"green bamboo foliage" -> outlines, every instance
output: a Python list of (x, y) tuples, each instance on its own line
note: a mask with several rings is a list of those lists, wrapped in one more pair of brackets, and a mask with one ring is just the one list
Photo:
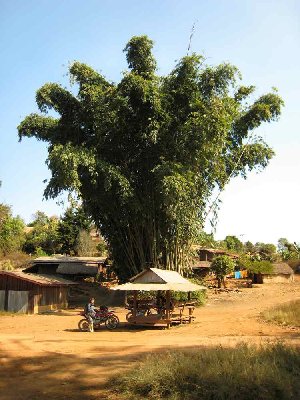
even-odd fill
[[(239, 86), (240, 74), (236, 67), (229, 64), (222, 64), (216, 67), (206, 66), (204, 58), (195, 54), (183, 58), (168, 76), (157, 76), (156, 71), (156, 62), (151, 52), (154, 43), (146, 36), (132, 37), (124, 49), (129, 67), (119, 84), (109, 82), (100, 74), (88, 66), (78, 62), (73, 63), (69, 70), (72, 83), (78, 86), (77, 96), (56, 84), (48, 83), (38, 90), (36, 100), (41, 113), (28, 115), (18, 126), (19, 137), (34, 137), (49, 143), (48, 167), (53, 174), (45, 190), (45, 197), (56, 197), (62, 190), (75, 191), (81, 197), (84, 206), (110, 245), (116, 269), (120, 277), (124, 279), (151, 265), (182, 271), (189, 265), (189, 247), (204, 223), (205, 210), (214, 188), (223, 188), (230, 178), (239, 175), (246, 177), (248, 171), (266, 166), (274, 153), (262, 139), (253, 135), (253, 130), (263, 123), (278, 119), (283, 102), (276, 92), (262, 96), (250, 104), (249, 97), (254, 92), (254, 86)], [(48, 110), (55, 110), (60, 117), (56, 118), (47, 116)]]

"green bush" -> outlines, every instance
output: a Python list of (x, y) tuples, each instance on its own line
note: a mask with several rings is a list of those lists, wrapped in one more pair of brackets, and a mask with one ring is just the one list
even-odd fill
[(222, 347), (212, 348), (206, 348), (190, 351), (172, 351), (157, 355), (149, 355), (142, 363), (123, 375), (112, 381), (112, 388), (117, 394), (117, 399), (136, 400), (146, 399), (159, 400), (251, 400), (255, 399), (264, 400), (295, 400), (300, 398), (300, 350), (296, 348), (290, 348), (281, 344), (271, 345), (267, 347), (258, 347), (242, 344), (234, 348), (227, 349)]
[(12, 260), (5, 260), (1, 262), (0, 263), (0, 270), (7, 271), (13, 271), (15, 268), (12, 262), (10, 261)]

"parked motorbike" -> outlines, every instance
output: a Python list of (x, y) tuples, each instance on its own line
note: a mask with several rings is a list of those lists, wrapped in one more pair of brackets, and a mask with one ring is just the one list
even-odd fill
[[(112, 310), (108, 310), (108, 306), (101, 306), (100, 309), (96, 310), (96, 313), (94, 318), (93, 319), (93, 323), (94, 329), (99, 329), (101, 324), (105, 324), (106, 328), (110, 330), (116, 329), (118, 327), (119, 323), (119, 319)], [(89, 331), (89, 321), (86, 314), (83, 312), (79, 314), (85, 317), (79, 321), (78, 326), (79, 330), (82, 331)]]

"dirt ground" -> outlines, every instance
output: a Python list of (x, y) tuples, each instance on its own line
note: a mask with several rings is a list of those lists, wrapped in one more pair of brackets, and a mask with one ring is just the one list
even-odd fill
[(80, 318), (76, 309), (49, 315), (30, 315), (0, 316), (0, 399), (5, 400), (66, 399), (71, 400), (84, 399), (88, 400), (108, 399), (107, 384), (118, 373), (133, 366), (135, 362), (151, 352), (161, 352), (166, 349), (181, 348), (196, 348), (221, 345), (232, 346), (239, 342), (259, 344), (281, 340), (290, 345), (300, 346), (300, 329), (284, 327), (266, 323), (260, 317), (261, 312), (275, 305), (300, 298), (300, 279), (298, 275), (296, 281), (290, 284), (267, 284), (243, 289), (239, 292), (217, 293), (213, 290), (209, 290), (207, 305), (195, 310), (196, 321), (192, 324), (173, 328), (169, 330), (158, 328), (140, 328), (128, 326), (125, 321), (126, 310), (119, 308), (115, 309), (121, 321), (121, 325), (116, 331), (110, 332), (105, 327), (94, 333), (78, 331), (77, 324)]

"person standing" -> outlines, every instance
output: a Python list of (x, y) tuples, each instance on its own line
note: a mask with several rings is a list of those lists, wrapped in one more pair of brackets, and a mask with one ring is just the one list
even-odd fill
[(89, 303), (86, 305), (85, 310), (85, 314), (87, 319), (89, 323), (89, 330), (90, 332), (94, 332), (94, 326), (93, 324), (96, 313), (95, 305), (95, 300), (93, 297), (89, 299)]

